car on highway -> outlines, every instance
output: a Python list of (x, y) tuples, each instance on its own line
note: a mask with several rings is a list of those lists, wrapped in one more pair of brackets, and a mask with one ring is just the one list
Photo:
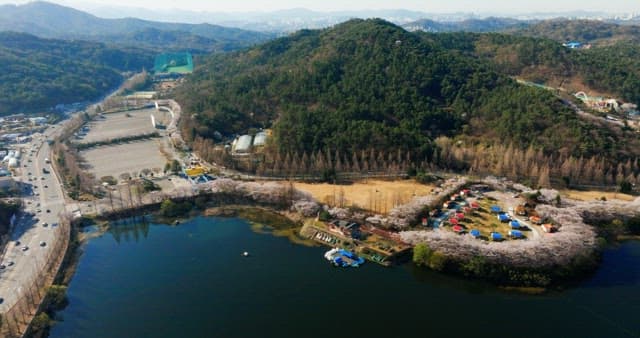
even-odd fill
[(41, 213), (43, 211), (41, 209), (37, 209), (36, 211), (37, 213)]
[(41, 177), (41, 180), (45, 180), (45, 177)]
[(42, 241), (40, 241), (40, 245), (41, 247), (45, 247), (46, 246), (46, 242)]
[(18, 240), (15, 241), (15, 246), (18, 246), (22, 243)]
[(21, 251), (26, 251), (30, 248), (27, 246), (23, 246), (21, 249)]
[(4, 264), (0, 264), (0, 270), (4, 270), (6, 267), (6, 265)]
[(50, 209), (46, 209), (46, 212), (49, 213), (51, 212)]
[(8, 267), (9, 265), (9, 267), (14, 265), (15, 263), (13, 261), (9, 261), (7, 264)]
[(47, 186), (45, 183), (44, 188), (48, 188), (48, 184)]
[(47, 227), (48, 225), (48, 223), (47, 222), (43, 222), (42, 225), (43, 227)]

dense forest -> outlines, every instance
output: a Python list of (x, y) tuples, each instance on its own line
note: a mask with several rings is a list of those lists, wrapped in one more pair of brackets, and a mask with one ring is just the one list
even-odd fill
[[(450, 169), (495, 172), (507, 171), (517, 175), (529, 175), (534, 164), (536, 174), (560, 174), (561, 165), (567, 161), (584, 167), (592, 157), (603, 175), (620, 176), (610, 162), (601, 163), (601, 158), (633, 161), (638, 156), (638, 137), (629, 132), (580, 119), (549, 91), (519, 85), (509, 77), (531, 67), (554, 65), (552, 71), (572, 71), (580, 59), (554, 41), (494, 34), (439, 34), (411, 33), (381, 20), (352, 20), (329, 29), (314, 31), (302, 31), (249, 50), (226, 55), (214, 55), (191, 77), (177, 97), (188, 114), (182, 125), (186, 139), (202, 152), (210, 148), (216, 136), (243, 133), (252, 128), (274, 128), (271, 160), (310, 161), (306, 169), (334, 167), (338, 161), (345, 170), (362, 170), (364, 161), (378, 169), (395, 163), (395, 168), (419, 165)], [(515, 169), (498, 164), (507, 150), (516, 157), (524, 158), (526, 149), (532, 149), (531, 163)], [(530, 52), (542, 44), (544, 53)], [(632, 165), (629, 174), (638, 174)]]
[(144, 68), (152, 69), (154, 54), (145, 50), (108, 47), (102, 44), (88, 42), (41, 39), (27, 34), (7, 32), (0, 32), (0, 62), (3, 66), (3, 70), (0, 74), (0, 90), (3, 94), (0, 98), (0, 115), (49, 109), (59, 103), (71, 103), (97, 99), (120, 84), (123, 78), (121, 73), (125, 71), (139, 71)]

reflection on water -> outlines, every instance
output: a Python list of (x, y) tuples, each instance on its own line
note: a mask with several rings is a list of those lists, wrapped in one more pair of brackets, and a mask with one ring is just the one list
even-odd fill
[(138, 217), (136, 218), (130, 218), (111, 222), (109, 225), (108, 232), (118, 244), (122, 241), (130, 242), (128, 241), (139, 242), (141, 239), (145, 239), (149, 236), (150, 224), (146, 217)]

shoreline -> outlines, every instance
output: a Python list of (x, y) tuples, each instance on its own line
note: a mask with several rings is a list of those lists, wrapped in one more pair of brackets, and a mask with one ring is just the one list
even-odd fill
[[(252, 230), (256, 233), (288, 238), (293, 244), (319, 246), (315, 241), (303, 239), (300, 235), (302, 217), (296, 213), (258, 206), (236, 205), (212, 207), (192, 213), (186, 217), (179, 219), (186, 221), (196, 217), (211, 217), (242, 218), (249, 222)], [(79, 263), (82, 257), (82, 247), (92, 239), (103, 235), (109, 231), (110, 223), (103, 222), (98, 224), (91, 224), (77, 225), (72, 233), (71, 244), (53, 284), (54, 287), (61, 287), (66, 290), (76, 272)], [(534, 295), (543, 295), (550, 292), (566, 289), (596, 270), (601, 265), (599, 260), (592, 270), (578, 274), (564, 282), (543, 287), (532, 285), (503, 285), (489, 281), (495, 288), (506, 292), (510, 292)], [(46, 305), (39, 313), (46, 313), (52, 321), (56, 321), (56, 313), (64, 308), (67, 300), (65, 294), (63, 304), (52, 304), (50, 300), (42, 303)], [(439, 272), (459, 278), (469, 277), (458, 272), (447, 269)], [(168, 220), (158, 215), (157, 211), (150, 215), (150, 222), (162, 222)], [(640, 236), (626, 236), (621, 241), (640, 241)], [(91, 226), (96, 228), (95, 232), (85, 232), (81, 230)], [(174, 226), (172, 222), (164, 222), (169, 226)], [(44, 327), (45, 332), (51, 327)], [(41, 330), (30, 333), (44, 332)], [(416, 264), (410, 262), (402, 264)], [(474, 278), (480, 280), (484, 278)]]

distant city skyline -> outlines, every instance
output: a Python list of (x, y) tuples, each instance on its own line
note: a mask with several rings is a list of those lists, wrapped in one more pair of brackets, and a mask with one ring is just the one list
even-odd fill
[[(526, 1), (500, 0), (460, 0), (438, 1), (410, 0), (381, 1), (361, 0), (340, 1), (336, 0), (272, 0), (268, 1), (257, 0), (216, 1), (208, 2), (197, 0), (185, 0), (179, 1), (163, 0), (54, 0), (52, 2), (78, 8), (82, 8), (102, 6), (109, 7), (116, 6), (146, 8), (157, 10), (176, 9), (207, 12), (235, 12), (272, 11), (298, 8), (302, 8), (316, 11), (349, 11), (387, 9), (404, 9), (429, 13), (451, 13), (455, 12), (521, 14), (537, 12), (593, 11), (615, 13), (629, 12), (640, 13), (640, 1), (620, 0), (597, 1), (589, 0), (548, 0)], [(32, 1), (20, 0), (0, 0), (0, 4), (24, 4)]]

